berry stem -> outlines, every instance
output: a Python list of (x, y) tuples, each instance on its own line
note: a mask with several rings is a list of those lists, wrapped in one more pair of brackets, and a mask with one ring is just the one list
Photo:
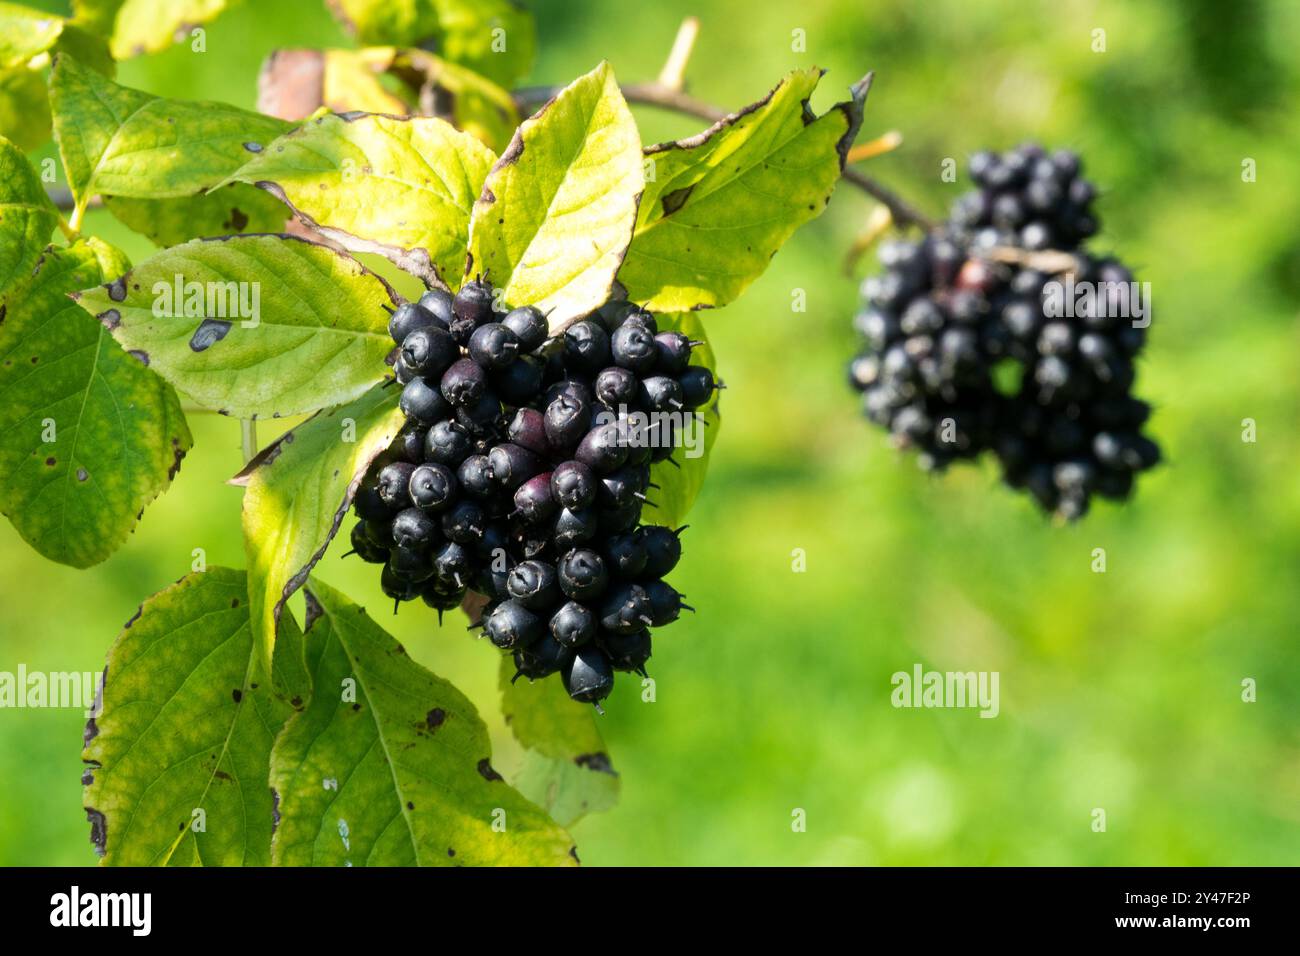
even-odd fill
[(242, 454), (246, 464), (256, 455), (258, 448), (257, 443), (256, 422), (251, 419), (241, 419)]

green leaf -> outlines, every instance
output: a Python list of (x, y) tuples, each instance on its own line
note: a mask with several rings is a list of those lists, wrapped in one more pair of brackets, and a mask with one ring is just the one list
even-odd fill
[(267, 866), (275, 808), (267, 784), (272, 743), (288, 712), (270, 693), (256, 667), (243, 572), (215, 567), (186, 577), (147, 600), (116, 641), (109, 654), (102, 694), (102, 711), (86, 729), (84, 803), (104, 865)]
[(300, 588), (338, 530), (367, 467), (375, 457), (392, 443), (405, 418), (397, 405), (399, 390), (376, 387), (352, 403), (321, 412), (287, 434), (256, 458), (235, 481), (246, 485), (242, 519), (250, 583), (250, 598), (260, 651), (269, 662), (276, 639), (276, 626), (288, 597)]
[(450, 684), (424, 669), (359, 607), (314, 579), (308, 586), (321, 614), (307, 631), (308, 656), (315, 692), (307, 709), (293, 716), (276, 742), (271, 759), (271, 787), (277, 796), (280, 817), (271, 848), (277, 865), (572, 865), (572, 838), (539, 809), (506, 784), (492, 768), (489, 736), (472, 703)]
[(446, 60), (463, 65), (503, 86), (511, 86), (530, 71), (536, 51), (536, 27), (532, 14), (512, 0), (329, 0), (329, 6), (339, 20), (362, 44), (410, 47), (425, 46), (437, 50)]
[(473, 135), (495, 151), (501, 151), (506, 147), (520, 121), (515, 102), (508, 91), (475, 71), (418, 49), (390, 50), (391, 64), (388, 68), (409, 82), (417, 79), (421, 89), (431, 92), (435, 109), (450, 103), (450, 118), (456, 127)]
[(59, 37), (64, 27), (64, 20), (59, 16), (13, 3), (0, 2), (0, 69), (22, 66), (38, 55), (51, 49)]
[(470, 273), (487, 273), (509, 304), (534, 304), (551, 313), (551, 328), (558, 330), (606, 302), (634, 227), (638, 197), (644, 187), (638, 132), (610, 67), (604, 63), (563, 90), (551, 103), (521, 125), (511, 143), (489, 174), (480, 199), (475, 203), (470, 230)]
[[(694, 448), (679, 447), (672, 456), (679, 468), (665, 461), (651, 465), (651, 481), (660, 486), (653, 497), (658, 507), (647, 514), (657, 524), (675, 528), (683, 523), (702, 487), (707, 473), (709, 458), (721, 428), (718, 393), (716, 391), (712, 401), (697, 413), (703, 416), (704, 428), (693, 427)], [(691, 364), (705, 366), (717, 375), (716, 359), (698, 312), (675, 314), (667, 313), (657, 316), (659, 328), (663, 331), (676, 330), (701, 343), (692, 350)]]
[(73, 0), (78, 22), (110, 38), (113, 57), (120, 60), (161, 51), (188, 38), (192, 29), (215, 19), (228, 5), (227, 0)]
[(51, 132), (51, 118), (45, 80), (40, 72), (23, 67), (0, 71), (0, 136), (9, 140), (25, 153), (37, 149), (48, 140)]
[(124, 542), (145, 506), (168, 487), (192, 441), (176, 393), (137, 358), (124, 352), (101, 325), (74, 305), (67, 294), (122, 270), (128, 264), (119, 252), (94, 238), (67, 248), (50, 248), (41, 261), (37, 273), (13, 292), (0, 325), (0, 506), (24, 539), (49, 559), (83, 568), (102, 561)]
[(291, 125), (281, 120), (218, 103), (164, 99), (119, 85), (65, 55), (58, 55), (51, 75), (50, 94), (56, 140), (77, 206), (76, 219), (95, 193), (132, 198), (175, 198), (191, 196), (218, 183)]
[(233, 174), (232, 179), (256, 185), (282, 198), (298, 215), (329, 238), (352, 250), (381, 253), (409, 272), (433, 282), (435, 275), (456, 279), (463, 273), (470, 213), (495, 156), (475, 138), (433, 118), (402, 119), (372, 114), (325, 115), (283, 136)]
[(562, 826), (569, 827), (587, 814), (607, 810), (617, 802), (621, 782), (611, 763), (592, 708), (575, 705), (558, 680), (513, 680), (515, 668), (511, 657), (502, 657), (500, 677), (504, 718), (524, 750), (523, 764), (511, 775), (511, 781), (520, 792), (544, 809)]
[(647, 147), (654, 169), (642, 200), (635, 235), (619, 276), (631, 299), (656, 311), (680, 311), (721, 306), (735, 299), (765, 268), (773, 255), (801, 224), (821, 214), (843, 169), (844, 156), (860, 125), (866, 82), (854, 86), (851, 99), (815, 119), (806, 104), (821, 75), (816, 69), (792, 72), (767, 97), (689, 139)]
[(27, 278), (59, 221), (59, 214), (46, 194), (37, 174), (19, 148), (6, 139), (0, 137), (0, 301), (6, 296), (11, 287)]
[(79, 294), (80, 306), (103, 321), (124, 348), (146, 355), (151, 367), (187, 396), (202, 405), (238, 417), (276, 417), (307, 412), (353, 400), (386, 374), (385, 358), (394, 348), (387, 334), (385, 304), (392, 308), (394, 294), (384, 281), (345, 253), (291, 236), (270, 235), (198, 240), (162, 251), (112, 283)]
[(241, 183), (188, 197), (171, 199), (133, 199), (108, 197), (104, 203), (116, 218), (160, 247), (177, 245), (195, 238), (210, 238), (235, 234), (250, 234), (283, 231), (290, 213), (279, 200), (265, 192)]
[(503, 86), (512, 86), (530, 71), (536, 52), (536, 27), (533, 15), (514, 0), (432, 0), (438, 12), (441, 30), (437, 49), (445, 59), (464, 66)]

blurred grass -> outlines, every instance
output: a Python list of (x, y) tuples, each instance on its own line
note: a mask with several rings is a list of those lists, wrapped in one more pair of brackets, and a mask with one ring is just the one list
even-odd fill
[[(1127, 507), (1101, 505), (1077, 527), (1054, 527), (981, 467), (929, 480), (860, 418), (844, 381), (857, 283), (837, 266), (870, 207), (862, 195), (843, 187), (826, 215), (799, 233), (740, 302), (706, 318), (726, 382), (723, 429), (674, 582), (700, 610), (656, 640), (654, 705), (628, 680), (617, 688), (602, 725), (624, 788), (619, 807), (574, 827), (584, 863), (611, 864), (1292, 864), (1300, 858), (1300, 650), (1300, 480), (1298, 329), (1300, 182), (1297, 171), (1300, 7), (1283, 2), (1130, 2), (830, 2), (784, 5), (715, 0), (634, 5), (552, 0), (538, 4), (542, 55), (532, 80), (561, 83), (607, 56), (625, 80), (654, 77), (682, 15), (698, 13), (704, 27), (689, 74), (696, 95), (734, 107), (758, 97), (792, 66), (828, 68), (815, 105), (823, 109), (868, 67), (877, 70), (863, 137), (897, 127), (905, 145), (864, 167), (936, 214), (964, 187), (939, 181), (941, 160), (1030, 138), (1079, 149), (1103, 191), (1104, 241), (1152, 283), (1156, 319), (1139, 381), (1168, 460)], [(205, 547), (209, 563), (242, 565), (237, 490), (220, 482), (240, 466), (237, 423), (194, 415), (195, 446), (176, 482), (120, 553), (90, 573), (62, 569), (32, 554), (7, 525), (0, 527), (0, 671), (98, 669), (110, 641), (141, 599), (188, 571), (193, 547)], [(0, 712), (0, 864), (91, 863), (78, 785), (81, 715), (70, 711)], [(120, 81), (163, 94), (254, 104), (256, 67), (275, 46), (342, 43), (338, 28), (313, 0), (241, 6), (209, 26), (207, 54), (180, 49), (121, 65)], [(495, 656), (451, 617), (443, 628), (412, 607), (391, 626), (416, 657), (462, 685), (497, 725)], [(918, 663), (936, 670), (999, 670), (1001, 716), (981, 721), (973, 711), (893, 710), (889, 675)], [(385, 603), (369, 570), (340, 560), (334, 547), (318, 573), (375, 609)], [(647, 142), (693, 131), (698, 123), (639, 110)], [(100, 212), (87, 223), (141, 259), (150, 249)], [(1241, 702), (1242, 679), (1258, 681), (1258, 703)], [(1239, 440), (1245, 417), (1258, 421), (1258, 443)], [(1089, 570), (1095, 547), (1107, 549), (1107, 573)], [(806, 290), (808, 311), (791, 313), (792, 289)], [(1255, 159), (1259, 181), (1242, 183), (1241, 161)], [(807, 833), (791, 832), (793, 809), (807, 811)], [(1092, 809), (1106, 809), (1107, 832), (1092, 832)], [(807, 53), (791, 52), (793, 29), (806, 31)], [(806, 573), (791, 572), (792, 549), (807, 553)], [(1091, 50), (1096, 28), (1106, 30), (1106, 53)]]

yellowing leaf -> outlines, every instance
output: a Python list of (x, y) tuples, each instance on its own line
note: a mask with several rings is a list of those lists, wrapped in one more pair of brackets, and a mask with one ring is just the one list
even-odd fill
[(556, 330), (605, 303), (634, 228), (638, 198), (644, 185), (638, 132), (610, 67), (604, 63), (560, 92), (553, 101), (519, 127), (511, 143), (491, 171), (474, 209), (470, 230), (470, 274), (486, 274), (510, 305), (531, 304), (550, 311), (552, 328)]
[(205, 572), (192, 574), (148, 599), (114, 644), (108, 658), (102, 693), (102, 713), (86, 727), (84, 804), (92, 826), (92, 839), (107, 866), (267, 866), (275, 809), (267, 783), (272, 743), (289, 710), (273, 698), (255, 664), (244, 573), (214, 566)]
[(392, 443), (405, 418), (397, 406), (399, 390), (376, 387), (355, 401), (320, 413), (283, 436), (277, 443), (253, 461), (237, 481), (246, 485), (242, 518), (250, 584), (250, 599), (259, 652), (270, 662), (284, 603), (304, 582), (338, 530), (363, 475), (372, 460)]
[(258, 185), (278, 196), (322, 234), (351, 250), (384, 254), (402, 268), (431, 282), (436, 275), (455, 280), (463, 270), (470, 213), (495, 156), (475, 138), (431, 117), (404, 119), (370, 114), (324, 115), (279, 139), (233, 174), (232, 180)]
[(619, 275), (632, 300), (656, 311), (681, 311), (722, 306), (735, 299), (765, 268), (773, 255), (801, 224), (821, 214), (842, 171), (845, 153), (860, 124), (865, 85), (854, 86), (852, 99), (815, 118), (807, 105), (820, 76), (817, 70), (794, 71), (764, 99), (726, 118), (697, 136), (646, 148), (653, 174), (641, 203), (635, 235)]

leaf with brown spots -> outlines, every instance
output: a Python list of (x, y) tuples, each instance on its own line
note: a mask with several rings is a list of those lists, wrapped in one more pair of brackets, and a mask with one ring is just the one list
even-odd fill
[(192, 441), (178, 398), (170, 386), (139, 360), (123, 350), (104, 327), (67, 297), (72, 292), (120, 273), (128, 264), (120, 253), (98, 239), (47, 251), (37, 270), (11, 297), (0, 332), (0, 507), (31, 546), (54, 561), (85, 568), (105, 559), (124, 542), (145, 506), (167, 488)]
[(36, 172), (18, 147), (0, 136), (0, 299), (4, 298), (10, 289), (27, 278), (58, 223), (59, 214), (47, 196)]
[[(387, 331), (388, 311), (395, 305), (395, 295), (387, 283), (344, 252), (291, 236), (262, 235), (198, 240), (158, 252), (112, 285), (87, 289), (78, 296), (81, 306), (106, 324), (123, 347), (148, 353), (151, 368), (200, 405), (240, 417), (275, 417), (307, 412), (357, 399), (388, 372), (385, 360), (394, 347)], [(220, 339), (212, 323), (230, 324)]]
[[(92, 818), (105, 865), (142, 866), (162, 865), (251, 866), (268, 865), (274, 805), (267, 784), (272, 743), (289, 711), (259, 683), (247, 605), (238, 601), (247, 588), (244, 572), (211, 566), (206, 572), (192, 574), (148, 599), (111, 648), (95, 734), (88, 733), (83, 759), (91, 770), (83, 801)], [(194, 829), (194, 810), (203, 810), (203, 829)]]
[[(306, 636), (308, 665), (317, 691), (306, 709), (290, 718), (271, 753), (271, 786), (280, 797), (280, 820), (271, 845), (276, 865), (433, 866), (462, 865), (573, 865), (571, 837), (544, 812), (501, 780), (491, 767), (489, 733), (471, 702), (450, 684), (395, 650), (394, 639), (344, 596), (314, 579), (308, 586), (324, 612)], [(355, 686), (356, 710), (341, 689)]]
[(860, 126), (866, 81), (851, 88), (851, 98), (816, 118), (807, 103), (819, 81), (820, 70), (794, 70), (769, 95), (691, 138), (645, 148), (654, 172), (640, 204), (635, 234), (618, 276), (632, 299), (660, 313), (722, 307), (740, 295), (766, 269), (772, 257), (801, 225), (821, 214), (839, 178), (846, 150)]
[(502, 657), (500, 676), (503, 715), (522, 751), (517, 760), (502, 765), (508, 780), (523, 794), (547, 810), (556, 821), (567, 828), (589, 813), (607, 811), (619, 800), (620, 780), (612, 765), (596, 721), (594, 708), (575, 705), (558, 680), (512, 680), (516, 670), (510, 657)]
[(236, 184), (191, 196), (165, 199), (134, 199), (106, 196), (105, 205), (116, 218), (160, 247), (177, 245), (193, 239), (231, 235), (282, 232), (290, 216), (289, 210), (273, 196), (249, 186)]

